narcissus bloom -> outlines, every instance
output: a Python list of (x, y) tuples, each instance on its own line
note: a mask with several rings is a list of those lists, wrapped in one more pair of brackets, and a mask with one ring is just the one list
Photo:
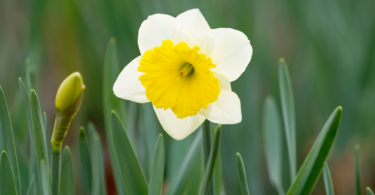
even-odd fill
[(138, 43), (141, 55), (136, 58), (125, 67), (116, 80), (113, 89), (116, 96), (128, 100), (140, 103), (151, 102), (162, 126), (169, 135), (177, 140), (181, 140), (193, 132), (207, 119), (215, 123), (224, 124), (235, 124), (242, 121), (240, 98), (231, 90), (231, 82), (236, 80), (245, 70), (252, 56), (252, 48), (246, 35), (239, 31), (228, 28), (211, 29), (204, 17), (198, 9), (191, 9), (175, 17), (163, 14), (150, 15), (140, 26), (138, 38)]

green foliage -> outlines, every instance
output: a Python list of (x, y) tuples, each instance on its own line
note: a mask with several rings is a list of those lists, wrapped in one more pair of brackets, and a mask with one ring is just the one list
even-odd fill
[(63, 151), (61, 166), (60, 179), (59, 183), (60, 181), (59, 195), (71, 195), (75, 193), (74, 173), (73, 164), (71, 155), (69, 147), (65, 147)]
[(374, 195), (374, 193), (368, 186), (366, 190), (367, 194), (368, 195)]
[[(195, 138), (190, 147), (190, 148), (178, 169), (178, 172), (176, 178), (175, 178), (171, 181), (170, 188), (167, 193), (167, 195), (182, 194), (186, 183), (194, 166), (194, 161), (195, 163), (198, 158), (199, 153), (200, 155), (202, 140), (202, 134), (198, 133)], [(193, 179), (196, 179), (195, 175)]]
[[(31, 90), (30, 97), (31, 118), (32, 120), (33, 138), (33, 142), (35, 145), (35, 152), (34, 150), (35, 155), (35, 159), (37, 168), (36, 170), (41, 169), (41, 161), (48, 159), (46, 143), (45, 136), (44, 121), (41, 110), (39, 102), (37, 95), (34, 90)], [(43, 175), (42, 177), (41, 172), (40, 170), (37, 172), (38, 176), (37, 185), (39, 185), (37, 191), (41, 193), (45, 192), (45, 189), (50, 187), (44, 187), (51, 184), (44, 184), (43, 181)], [(49, 175), (49, 169), (48, 162), (46, 162), (44, 166), (45, 166), (46, 175)]]
[(86, 185), (86, 189), (88, 194), (91, 194), (93, 177), (92, 163), (88, 145), (84, 129), (81, 126), (79, 133), (79, 141), (80, 151), (81, 161), (83, 173), (84, 180)]
[(165, 156), (164, 142), (162, 134), (160, 134), (157, 140), (154, 153), (154, 156), (151, 167), (150, 179), (149, 190), (149, 195), (161, 195), (162, 191), (162, 187), (164, 178)]
[[(37, 144), (35, 142), (34, 130), (33, 123), (32, 112), (31, 108), (30, 95), (29, 90), (27, 90), (21, 78), (18, 79), (19, 83), (20, 91), (24, 104), (27, 120), (29, 134), (30, 140), (30, 155), (31, 153), (30, 160), (30, 169), (29, 173), (35, 176), (35, 183), (36, 185), (31, 188), (28, 188), (32, 191), (28, 191), (32, 194), (36, 194), (34, 193), (39, 192), (41, 193), (41, 185), (42, 187), (41, 181), (37, 160), (36, 148)], [(42, 143), (38, 143), (39, 146)]]
[(44, 195), (51, 195), (50, 182), (46, 164), (44, 160), (41, 160), (39, 164), (40, 164), (40, 172), (42, 184), (42, 191)]
[(327, 195), (334, 195), (334, 191), (331, 177), (330, 171), (327, 163), (324, 163), (323, 172), (324, 181), (326, 192)]
[(295, 114), (294, 101), (292, 87), (288, 69), (284, 59), (280, 59), (279, 64), (279, 82), (281, 101), (284, 123), (288, 149), (290, 168), (290, 176), (292, 182), (296, 174), (297, 165), (296, 164), (296, 145)]
[(14, 178), (11, 166), (10, 160), (8, 157), (7, 153), (4, 151), (3, 151), (0, 158), (0, 194), (5, 195), (17, 195), (16, 187)]
[(113, 94), (113, 86), (119, 73), (120, 73), (119, 69), (117, 53), (116, 48), (116, 42), (115, 38), (111, 38), (108, 44), (104, 62), (103, 79), (103, 95), (104, 115), (104, 119), (106, 131), (106, 136), (109, 149), (109, 152), (115, 180), (117, 192), (121, 195), (125, 195), (125, 190), (121, 180), (121, 176), (120, 172), (119, 167), (116, 162), (112, 137), (111, 118), (111, 111), (114, 110), (118, 113), (121, 119), (125, 119), (125, 112), (123, 102)]
[(246, 172), (244, 164), (241, 156), (240, 153), (237, 153), (237, 161), (239, 174), (241, 189), (243, 195), (250, 195), (250, 193), (248, 187), (246, 176)]
[(310, 194), (316, 183), (320, 175), (323, 168), (324, 163), (328, 156), (332, 146), (337, 134), (341, 118), (342, 108), (338, 106), (334, 111), (328, 119), (321, 131), (319, 135), (300, 169), (296, 178), (289, 189), (287, 194), (289, 195)]
[(118, 116), (116, 112), (112, 110), (112, 115), (111, 119), (112, 125), (112, 137), (116, 161), (120, 171), (123, 185), (127, 194), (135, 194), (144, 195), (148, 194), (148, 184), (139, 163), (129, 139), (123, 125), (120, 121)]
[(212, 177), (215, 164), (217, 155), (219, 150), (220, 136), (221, 129), (221, 125), (218, 125), (215, 133), (213, 142), (211, 146), (211, 150), (210, 153), (205, 169), (205, 171), (203, 179), (199, 193), (201, 195), (205, 195), (209, 189), (210, 182)]
[(282, 186), (282, 176), (281, 178), (282, 172), (282, 147), (281, 140), (282, 142), (281, 133), (281, 127), (279, 114), (275, 100), (270, 96), (265, 99), (263, 110), (263, 135), (265, 152), (267, 163), (268, 174), (271, 182), (277, 190), (279, 194), (285, 194)]
[(30, 195), (35, 194), (35, 174), (33, 174), (30, 180), (30, 182), (28, 186), (27, 195)]
[(106, 188), (104, 174), (104, 160), (103, 156), (101, 140), (99, 135), (96, 130), (94, 124), (90, 122), (88, 125), (89, 137), (89, 145), (91, 153), (93, 170), (92, 193), (94, 195), (106, 195)]
[(6, 151), (7, 153), (5, 158), (9, 159), (11, 168), (10, 170), (12, 170), (15, 182), (17, 194), (21, 194), (21, 185), (18, 164), (16, 150), (14, 142), (13, 133), (9, 114), (7, 105), (3, 91), (2, 87), (0, 85), (0, 151)]

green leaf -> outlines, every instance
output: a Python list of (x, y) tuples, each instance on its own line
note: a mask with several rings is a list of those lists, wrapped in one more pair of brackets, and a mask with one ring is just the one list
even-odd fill
[(326, 192), (327, 195), (334, 195), (334, 193), (332, 181), (330, 171), (328, 166), (327, 163), (324, 163), (323, 173), (324, 179), (324, 181)]
[(19, 91), (18, 91), (11, 107), (10, 112), (10, 116), (12, 123), (12, 128), (14, 131), (15, 144), (20, 143), (24, 143), (27, 128), (26, 115), (24, 108), (23, 98), (21, 93), (23, 92)]
[(284, 59), (280, 59), (279, 64), (279, 82), (281, 101), (283, 117), (287, 141), (288, 153), (289, 154), (291, 181), (293, 181), (295, 177), (296, 173), (296, 145), (295, 114), (294, 101), (291, 82), (288, 69)]
[(361, 195), (362, 194), (361, 187), (360, 172), (359, 168), (358, 153), (359, 149), (359, 145), (356, 145), (355, 148), (355, 183), (356, 193), (357, 195)]
[(66, 146), (63, 151), (62, 161), (61, 162), (60, 181), (59, 180), (60, 184), (59, 195), (71, 195), (75, 194), (74, 172), (71, 154), (69, 147)]
[(323, 165), (327, 158), (334, 142), (337, 134), (341, 118), (342, 112), (342, 108), (338, 106), (334, 111), (329, 118), (325, 124), (309, 153), (305, 160), (287, 194), (291, 195), (310, 194), (316, 183), (320, 175), (323, 168)]
[(157, 140), (155, 148), (154, 155), (151, 168), (150, 179), (149, 191), (149, 195), (160, 195), (162, 191), (163, 180), (164, 176), (165, 156), (164, 142), (162, 134), (160, 134)]
[(10, 117), (5, 97), (3, 91), (2, 87), (0, 85), (0, 151), (6, 151), (7, 153), (7, 158), (9, 157), (11, 167), (12, 167), (13, 174), (15, 177), (15, 182), (17, 194), (21, 194), (21, 185), (19, 171), (17, 157), (14, 140), (12, 127), (11, 124)]
[(224, 193), (223, 176), (222, 164), (221, 157), (221, 150), (219, 147), (218, 155), (216, 159), (214, 170), (214, 190), (215, 194), (222, 194)]
[(193, 142), (187, 154), (182, 162), (183, 162), (178, 170), (180, 170), (179, 171), (175, 179), (171, 181), (170, 188), (167, 194), (169, 195), (182, 194), (186, 183), (188, 179), (195, 162), (199, 155), (201, 151), (202, 134), (198, 133)]
[(49, 176), (47, 170), (46, 164), (44, 160), (41, 160), (40, 163), (40, 172), (42, 184), (42, 190), (44, 195), (49, 195), (51, 194), (50, 183)]
[(241, 156), (240, 153), (237, 153), (237, 161), (238, 165), (239, 175), (241, 190), (243, 195), (250, 195), (247, 182), (246, 175), (245, 167)]
[(263, 109), (263, 135), (265, 152), (268, 172), (269, 177), (272, 183), (278, 192), (278, 194), (285, 194), (284, 190), (282, 186), (282, 156), (281, 158), (282, 150), (282, 146), (281, 142), (282, 140), (281, 135), (282, 135), (281, 131), (281, 127), (279, 114), (275, 100), (270, 96), (266, 98)]
[(11, 164), (7, 154), (4, 150), (1, 155), (0, 164), (0, 194), (5, 195), (17, 195), (16, 186), (15, 181), (13, 176)]
[(92, 193), (94, 195), (105, 195), (106, 193), (106, 188), (104, 176), (104, 164), (103, 160), (104, 160), (103, 156), (101, 140), (99, 135), (97, 132), (95, 127), (93, 123), (89, 122), (88, 126), (89, 136), (89, 144), (92, 157), (93, 174)]
[(207, 162), (205, 171), (202, 184), (200, 190), (200, 195), (205, 195), (207, 192), (208, 191), (213, 172), (217, 154), (219, 149), (221, 125), (218, 125), (215, 132), (214, 139), (212, 144), (210, 153), (209, 158)]
[(123, 101), (116, 97), (113, 93), (113, 86), (120, 72), (119, 68), (116, 47), (116, 42), (114, 38), (111, 38), (108, 44), (106, 53), (105, 58), (103, 74), (103, 91), (104, 115), (106, 132), (106, 136), (109, 149), (110, 158), (115, 180), (116, 186), (117, 191), (119, 195), (125, 195), (125, 190), (122, 184), (120, 171), (118, 166), (116, 162), (114, 151), (112, 138), (111, 117), (111, 111), (114, 110), (118, 113), (121, 119), (125, 119), (125, 111)]
[(81, 160), (84, 180), (86, 185), (87, 193), (87, 194), (91, 194), (93, 177), (92, 163), (87, 141), (83, 127), (81, 127), (79, 134), (79, 141)]
[[(19, 85), (21, 93), (21, 94), (24, 104), (27, 120), (28, 128), (30, 139), (30, 155), (31, 153), (30, 160), (30, 175), (35, 175), (36, 191), (37, 192), (41, 192), (41, 181), (38, 169), (39, 169), (38, 165), (39, 163), (36, 151), (36, 147), (34, 135), (33, 125), (33, 121), (31, 112), (31, 108), (30, 95), (29, 90), (27, 90), (21, 78), (19, 78)], [(31, 192), (34, 193), (34, 191)]]
[[(31, 90), (30, 101), (31, 115), (33, 128), (34, 142), (36, 150), (36, 153), (38, 165), (39, 169), (41, 167), (40, 162), (45, 159), (48, 159), (46, 143), (45, 136), (44, 121), (39, 102), (37, 95), (34, 90)], [(48, 162), (47, 160), (45, 164), (47, 175), (49, 175), (49, 169)]]
[(367, 195), (374, 195), (374, 193), (368, 186), (366, 189)]
[(120, 171), (123, 185), (127, 194), (137, 194), (139, 195), (148, 194), (148, 185), (145, 177), (134, 151), (123, 125), (120, 121), (118, 116), (115, 111), (112, 111), (112, 136), (116, 161)]
[(35, 186), (35, 175), (34, 173), (31, 177), (28, 188), (27, 193), (27, 195), (34, 195), (35, 193), (35, 189), (36, 191)]

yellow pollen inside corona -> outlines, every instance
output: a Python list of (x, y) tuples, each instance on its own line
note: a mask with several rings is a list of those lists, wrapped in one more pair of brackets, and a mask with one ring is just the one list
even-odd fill
[(193, 65), (189, 64), (191, 63), (185, 62), (182, 68), (177, 76), (176, 82), (177, 81), (181, 79), (181, 78), (185, 78), (188, 75), (194, 71), (194, 69)]
[(146, 96), (156, 108), (162, 108), (166, 110), (170, 108), (178, 118), (182, 118), (195, 115), (203, 108), (207, 108), (208, 104), (215, 102), (220, 94), (219, 81), (210, 69), (217, 66), (212, 64), (212, 60), (204, 54), (197, 52), (201, 49), (195, 45), (192, 49), (188, 47), (187, 43), (181, 42), (176, 45), (170, 40), (164, 40), (161, 46), (147, 51), (143, 54), (138, 71), (145, 73), (139, 79), (146, 90)]

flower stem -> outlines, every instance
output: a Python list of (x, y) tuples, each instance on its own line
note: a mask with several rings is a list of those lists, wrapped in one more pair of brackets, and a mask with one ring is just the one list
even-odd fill
[(61, 149), (59, 150), (52, 150), (52, 195), (58, 195), (59, 189), (59, 182), (60, 164), (60, 157)]
[(214, 194), (212, 179), (214, 177), (213, 175), (215, 163), (219, 148), (220, 142), (220, 135), (221, 127), (219, 124), (218, 126), (216, 129), (216, 130), (210, 154), (204, 171), (204, 175), (201, 187), (199, 191), (199, 195)]
[[(209, 158), (211, 149), (211, 140), (212, 136), (211, 126), (211, 122), (207, 120), (205, 120), (202, 130), (203, 130), (203, 137), (204, 155), (204, 164), (205, 170), (207, 167)], [(209, 186), (209, 188), (207, 194), (209, 195), (214, 194), (214, 189), (213, 182), (211, 179)]]

